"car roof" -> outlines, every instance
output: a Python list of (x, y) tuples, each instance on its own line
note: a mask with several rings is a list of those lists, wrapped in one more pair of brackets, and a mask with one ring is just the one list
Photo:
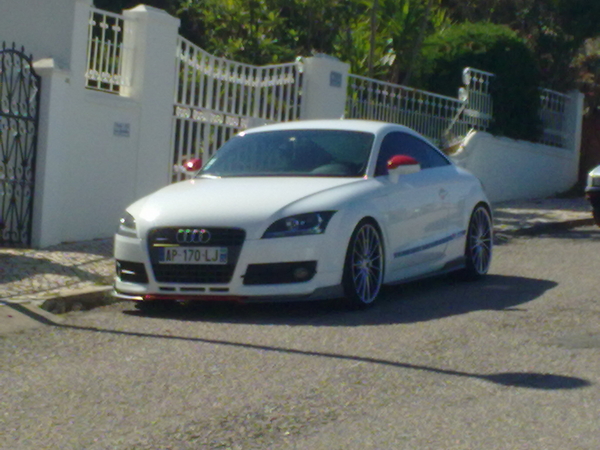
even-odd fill
[(421, 137), (421, 135), (408, 127), (402, 125), (384, 122), (376, 121), (352, 119), (325, 119), (323, 120), (301, 120), (260, 126), (246, 130), (243, 133), (252, 133), (270, 131), (288, 130), (309, 129), (317, 129), (340, 130), (366, 132), (376, 134), (386, 131), (393, 130), (402, 131)]

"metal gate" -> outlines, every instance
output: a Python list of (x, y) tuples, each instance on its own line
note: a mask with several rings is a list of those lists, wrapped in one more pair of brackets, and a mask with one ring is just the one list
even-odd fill
[(14, 44), (10, 49), (3, 43), (0, 52), (0, 246), (22, 247), (31, 246), (31, 237), (37, 138), (40, 79), (32, 67), (32, 58), (25, 55), (23, 48), (16, 50)]
[(172, 181), (179, 181), (185, 176), (177, 171), (183, 161), (192, 158), (201, 158), (205, 163), (223, 143), (235, 134), (247, 128), (261, 124), (291, 121), (300, 118), (300, 100), (302, 84), (302, 66), (300, 62), (262, 66), (244, 64), (213, 56), (180, 36), (177, 46), (176, 62), (178, 81), (175, 93), (172, 142), (173, 154), (172, 160), (173, 164)]

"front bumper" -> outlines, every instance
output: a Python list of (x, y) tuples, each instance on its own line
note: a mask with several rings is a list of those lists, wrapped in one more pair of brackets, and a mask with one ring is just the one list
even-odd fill
[[(142, 239), (115, 235), (115, 257), (118, 266), (114, 284), (114, 296), (121, 299), (136, 301), (166, 300), (187, 301), (228, 301), (251, 302), (298, 300), (314, 300), (341, 296), (341, 281), (346, 246), (340, 247), (329, 237), (321, 235), (269, 239), (245, 240), (238, 250), (237, 259), (230, 275), (207, 282), (198, 282), (192, 279), (156, 277), (157, 271), (161, 271), (146, 240)], [(202, 266), (186, 267), (180, 269), (202, 272)]]
[(600, 187), (587, 186), (585, 190), (585, 194), (586, 198), (589, 202), (591, 205), (593, 209), (600, 209)]

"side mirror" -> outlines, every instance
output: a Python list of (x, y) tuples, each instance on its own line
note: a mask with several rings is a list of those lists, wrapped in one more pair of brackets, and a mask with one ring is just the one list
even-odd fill
[(395, 155), (389, 159), (387, 165), (389, 176), (392, 182), (396, 183), (401, 175), (406, 175), (418, 172), (422, 169), (421, 168), (420, 163), (415, 159), (407, 155)]
[(191, 173), (199, 171), (202, 167), (202, 159), (198, 158), (193, 158), (183, 163), (183, 167), (186, 172)]
[(191, 177), (202, 168), (202, 159), (198, 158), (192, 158), (191, 160), (185, 161), (180, 165), (174, 165), (174, 173), (184, 174), (188, 177)]

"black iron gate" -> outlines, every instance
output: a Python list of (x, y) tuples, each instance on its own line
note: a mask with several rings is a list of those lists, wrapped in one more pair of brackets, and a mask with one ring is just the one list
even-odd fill
[(25, 55), (24, 49), (7, 48), (3, 42), (0, 52), (0, 246), (23, 247), (31, 245), (31, 238), (38, 122), (39, 97), (41, 80), (32, 67), (32, 58)]

